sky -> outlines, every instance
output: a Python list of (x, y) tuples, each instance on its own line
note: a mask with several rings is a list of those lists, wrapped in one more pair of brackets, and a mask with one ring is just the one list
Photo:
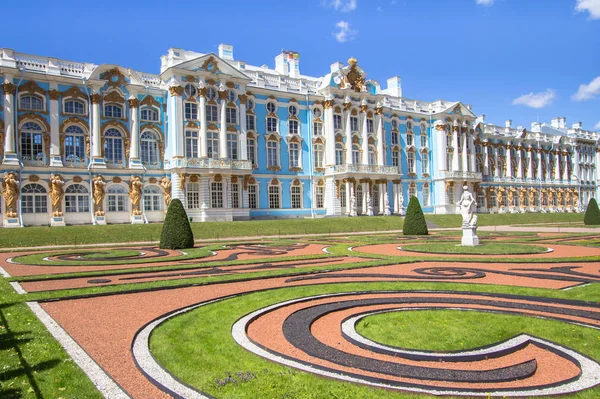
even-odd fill
[(502, 125), (510, 118), (515, 126), (529, 127), (533, 121), (549, 122), (553, 117), (566, 117), (568, 125), (582, 121), (584, 129), (600, 131), (600, 0), (368, 0), (206, 1), (119, 1), (85, 2), (68, 0), (57, 2), (30, 0), (0, 5), (0, 13), (10, 17), (3, 18), (0, 46), (21, 52), (81, 62), (110, 63), (150, 73), (159, 73), (161, 57), (170, 46), (203, 53), (216, 52), (220, 42), (234, 45), (234, 57), (253, 65), (274, 67), (274, 59), (283, 49), (300, 52), (300, 73), (311, 76), (324, 76), (332, 63), (355, 57), (370, 79), (376, 80), (385, 88), (389, 77), (401, 76), (404, 97), (423, 101), (448, 100), (472, 104), (476, 115), (486, 114), (486, 122)]

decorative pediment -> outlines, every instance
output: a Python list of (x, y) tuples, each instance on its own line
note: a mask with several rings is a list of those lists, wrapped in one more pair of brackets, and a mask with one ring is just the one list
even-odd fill
[(138, 74), (130, 69), (126, 69), (117, 65), (109, 64), (103, 64), (96, 67), (90, 76), (88, 80), (105, 80), (107, 85), (110, 87), (117, 87), (130, 84), (141, 86), (145, 86), (145, 84)]
[(150, 106), (154, 106), (160, 108), (160, 104), (161, 105), (152, 95), (147, 95), (141, 102), (140, 104), (143, 105)]
[(365, 77), (366, 75), (362, 69), (358, 65), (358, 61), (353, 57), (348, 60), (348, 66), (340, 70), (340, 74), (334, 77), (334, 82), (337, 83), (339, 88), (344, 89), (351, 89), (357, 92), (361, 92), (366, 88), (365, 81)]
[(77, 86), (73, 86), (68, 89), (62, 93), (63, 98), (76, 98), (87, 99), (87, 95), (78, 87)]
[(45, 95), (46, 91), (39, 86), (36, 82), (33, 81), (29, 81), (19, 86), (19, 92), (37, 93), (38, 94)]
[(112, 91), (105, 96), (104, 97), (104, 102), (106, 102), (125, 103), (125, 98), (120, 95), (117, 91)]
[(199, 71), (208, 73), (213, 76), (213, 80), (222, 75), (241, 79), (250, 82), (252, 79), (232, 66), (227, 62), (216, 55), (211, 53), (177, 65), (176, 68), (190, 71), (199, 72)]
[(447, 114), (454, 115), (458, 117), (463, 116), (463, 117), (476, 118), (476, 116), (470, 109), (460, 102), (456, 102), (451, 105), (439, 113), (443, 114)]

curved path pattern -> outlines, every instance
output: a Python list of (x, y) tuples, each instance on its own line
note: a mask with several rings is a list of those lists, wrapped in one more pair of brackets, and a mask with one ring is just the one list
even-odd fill
[[(600, 282), (600, 262), (556, 262), (552, 259), (600, 255), (600, 248), (538, 242), (529, 244), (553, 248), (553, 253), (512, 256), (513, 263), (483, 262), (491, 256), (425, 254), (435, 260), (400, 263), (403, 256), (417, 257), (421, 255), (398, 250), (399, 242), (357, 246), (345, 255), (327, 255), (326, 247), (345, 243), (340, 237), (291, 245), (235, 245), (215, 250), (215, 256), (177, 261), (166, 260), (182, 253), (145, 248), (126, 248), (145, 253), (148, 263), (115, 265), (92, 265), (106, 259), (86, 251), (47, 253), (48, 265), (29, 265), (6, 262), (26, 253), (0, 255), (0, 265), (13, 276), (40, 276), (40, 281), (20, 281), (26, 291), (50, 294), (55, 290), (96, 287), (208, 277), (237, 276), (245, 281), (221, 282), (217, 280), (206, 286), (164, 287), (149, 291), (82, 297), (40, 303), (42, 308), (90, 357), (89, 361), (94, 362), (129, 395), (136, 398), (210, 397), (194, 387), (185, 385), (156, 362), (149, 350), (148, 341), (152, 330), (166, 320), (195, 308), (248, 293), (292, 287), (345, 283), (392, 282), (467, 283), (557, 289), (566, 289)], [(278, 303), (245, 315), (232, 326), (233, 338), (247, 350), (272, 361), (327, 377), (389, 389), (435, 394), (469, 396), (534, 396), (573, 393), (593, 387), (600, 383), (600, 366), (596, 361), (557, 343), (530, 336), (520, 335), (488, 347), (453, 353), (436, 353), (384, 346), (368, 340), (356, 333), (355, 324), (364, 316), (381, 312), (427, 309), (461, 309), (539, 317), (600, 329), (600, 304), (593, 302), (474, 292), (415, 291), (349, 292), (310, 297)], [(287, 275), (248, 279), (254, 272), (287, 271)], [(65, 266), (58, 263), (82, 261), (90, 261), (89, 265)], [(355, 267), (358, 262), (372, 261), (376, 266)], [(548, 260), (542, 263), (526, 263), (533, 258)], [(127, 269), (149, 267), (153, 269), (133, 272)], [(79, 273), (54, 277), (42, 274)], [(315, 271), (294, 276), (308, 267)], [(138, 258), (128, 255), (119, 261)], [(220, 262), (239, 261), (233, 265)]]

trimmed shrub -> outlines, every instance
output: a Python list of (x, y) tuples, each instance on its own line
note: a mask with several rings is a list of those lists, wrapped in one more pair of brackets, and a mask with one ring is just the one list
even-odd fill
[(586, 212), (584, 218), (584, 225), (600, 225), (600, 210), (596, 201), (594, 198), (591, 198), (588, 204)]
[(194, 245), (194, 236), (185, 210), (180, 200), (178, 199), (172, 199), (168, 208), (167, 212), (161, 233), (160, 243), (159, 247), (162, 249), (181, 249), (192, 248)]
[(414, 195), (410, 199), (409, 203), (404, 221), (403, 232), (404, 235), (428, 235), (428, 230), (424, 215), (421, 208), (419, 201)]

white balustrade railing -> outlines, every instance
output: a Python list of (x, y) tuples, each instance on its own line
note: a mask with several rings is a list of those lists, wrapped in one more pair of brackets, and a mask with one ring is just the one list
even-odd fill
[(349, 165), (345, 164), (343, 165), (338, 165), (327, 167), (325, 173), (329, 175), (330, 174), (353, 173), (362, 174), (376, 174), (395, 175), (399, 175), (399, 168), (394, 166), (371, 165), (365, 164), (355, 164)]
[(181, 167), (204, 169), (221, 169), (244, 170), (252, 170), (252, 162), (245, 160), (217, 159), (207, 158), (188, 158), (183, 160)]

